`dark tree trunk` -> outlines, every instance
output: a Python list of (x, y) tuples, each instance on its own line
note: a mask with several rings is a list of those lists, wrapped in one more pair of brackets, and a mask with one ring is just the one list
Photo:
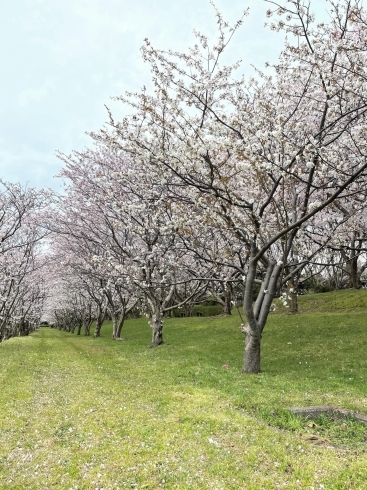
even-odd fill
[(20, 336), (24, 336), (28, 335), (26, 326), (26, 322), (24, 318), (23, 317), (20, 321), (19, 326), (19, 334)]
[(96, 325), (94, 333), (94, 336), (95, 338), (100, 337), (100, 332), (106, 316), (106, 309), (100, 308), (98, 310), (98, 315), (96, 321)]
[(350, 276), (349, 287), (355, 289), (359, 289), (361, 286), (358, 275), (358, 256), (353, 256), (350, 260), (350, 264), (349, 268), (350, 272)]

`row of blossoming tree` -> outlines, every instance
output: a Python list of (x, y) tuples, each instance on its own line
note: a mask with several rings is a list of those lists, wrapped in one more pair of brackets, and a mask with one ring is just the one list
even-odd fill
[[(287, 288), (291, 296), (302, 278), (326, 267), (336, 258), (348, 265), (351, 282), (358, 280), (358, 257), (364, 257), (367, 154), (367, 14), (360, 0), (328, 1), (330, 20), (326, 23), (317, 23), (308, 2), (303, 0), (269, 1), (268, 17), (273, 18), (270, 28), (287, 33), (283, 50), (277, 63), (266, 73), (258, 70), (250, 80), (235, 75), (240, 63), (227, 66), (222, 63), (223, 55), (242, 20), (230, 27), (216, 10), (219, 37), (213, 47), (205, 36), (196, 32), (197, 43), (185, 53), (156, 50), (147, 39), (141, 52), (152, 73), (153, 91), (145, 89), (116, 98), (131, 109), (130, 114), (118, 121), (109, 110), (109, 124), (93, 135), (95, 148), (61, 156), (65, 164), (60, 176), (66, 180), (65, 195), (59, 198), (58, 214), (53, 219), (53, 262), (57, 268), (55, 290), (60, 289), (56, 311), (66, 328), (85, 327), (87, 333), (93, 318), (97, 318), (96, 336), (108, 310), (113, 322), (113, 336), (119, 338), (125, 316), (133, 309), (146, 312), (152, 331), (152, 347), (163, 343), (163, 317), (170, 310), (200, 301), (210, 295), (218, 298), (228, 310), (231, 296), (241, 292), (246, 320), (242, 330), (246, 336), (243, 372), (260, 372), (260, 343), (274, 297)], [(75, 317), (68, 325), (68, 314)]]
[(42, 314), (44, 302), (46, 295), (46, 286), (43, 278), (47, 264), (46, 255), (43, 251), (42, 241), (48, 234), (46, 223), (46, 207), (50, 202), (50, 195), (44, 191), (40, 192), (17, 184), (12, 184), (0, 181), (0, 342), (14, 336), (21, 335), (27, 335), (37, 327)]

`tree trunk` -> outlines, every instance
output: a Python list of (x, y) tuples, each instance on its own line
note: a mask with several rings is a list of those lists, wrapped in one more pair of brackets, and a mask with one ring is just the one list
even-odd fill
[(251, 248), (251, 253), (246, 280), (243, 305), (248, 324), (243, 326), (242, 330), (246, 337), (244, 356), (244, 360), (242, 372), (257, 374), (260, 372), (260, 351), (262, 332), (265, 326), (277, 288), (277, 284), (282, 268), (282, 263), (276, 263), (268, 259), (266, 273), (262, 280), (260, 289), (254, 304), (252, 299), (255, 283), (258, 262), (256, 259), (257, 247), (253, 241)]
[(193, 305), (191, 303), (184, 305), (184, 313), (185, 317), (192, 317), (193, 315)]
[(123, 326), (125, 318), (122, 314), (118, 322), (117, 329), (117, 338), (121, 339), (121, 333)]
[(112, 319), (112, 327), (113, 325), (112, 338), (113, 340), (117, 339), (117, 319), (115, 314), (111, 313)]
[(77, 335), (80, 335), (81, 334), (82, 324), (79, 324), (77, 330)]
[(289, 312), (290, 314), (294, 314), (298, 313), (298, 304), (297, 285), (298, 281), (295, 279), (292, 281), (288, 281), (288, 294), (290, 298), (291, 302), (290, 303)]
[(156, 311), (153, 315), (152, 313), (149, 323), (152, 329), (152, 343), (151, 341), (150, 347), (155, 347), (160, 345), (163, 344), (163, 329), (162, 314), (160, 311)]
[(358, 275), (358, 256), (353, 256), (350, 260), (349, 270), (350, 272), (350, 276), (349, 287), (355, 289), (359, 289), (360, 287), (360, 283)]
[(24, 336), (28, 334), (26, 334), (25, 322), (24, 318), (22, 318), (19, 323), (19, 329), (18, 327), (19, 334), (20, 336)]
[(223, 313), (226, 314), (231, 315), (232, 305), (231, 300), (232, 302), (232, 289), (230, 284), (226, 282), (224, 292), (225, 293), (224, 300)]
[(95, 338), (100, 337), (100, 333), (102, 325), (103, 324), (97, 321), (96, 324), (95, 328), (94, 335)]
[(100, 337), (101, 328), (105, 319), (106, 315), (106, 309), (98, 308), (98, 315), (96, 321), (96, 325), (94, 333), (94, 336), (95, 338)]
[(246, 337), (245, 342), (245, 346), (243, 362), (243, 367), (242, 372), (247, 373), (258, 374), (260, 371), (260, 367), (261, 337), (261, 333), (253, 331), (248, 324), (242, 328), (242, 330)]
[(289, 313), (294, 314), (298, 313), (298, 296), (296, 292), (291, 292), (290, 294), (291, 302), (290, 306)]
[(121, 311), (120, 315), (118, 314), (111, 313), (113, 324), (113, 330), (112, 337), (114, 340), (122, 338), (121, 337), (121, 333), (123, 326), (125, 318), (125, 313)]
[(84, 335), (86, 336), (90, 336), (90, 330), (92, 323), (92, 321), (86, 321), (84, 325)]

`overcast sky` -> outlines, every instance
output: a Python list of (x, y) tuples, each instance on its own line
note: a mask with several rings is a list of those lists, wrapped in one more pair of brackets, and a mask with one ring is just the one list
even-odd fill
[[(149, 70), (141, 60), (140, 48), (146, 36), (156, 48), (170, 48), (183, 50), (193, 43), (193, 28), (207, 35), (215, 35), (215, 18), (209, 0), (13, 0), (2, 3), (0, 57), (1, 66), (0, 89), (0, 177), (9, 181), (27, 183), (32, 186), (58, 188), (60, 182), (52, 177), (60, 171), (61, 163), (55, 156), (56, 149), (66, 154), (92, 144), (85, 132), (99, 129), (107, 119), (104, 104), (112, 108), (115, 116), (122, 114), (121, 106), (111, 101), (109, 97), (121, 94), (128, 90), (138, 90), (144, 85), (149, 86)], [(263, 0), (216, 0), (216, 4), (228, 20), (235, 21), (246, 7), (250, 7), (250, 14), (232, 43), (229, 55), (231, 60), (242, 59), (245, 73), (251, 74), (251, 63), (262, 68), (265, 62), (275, 60), (282, 47), (282, 37), (263, 27), (268, 6)], [(324, 0), (317, 0), (317, 8), (324, 4)]]

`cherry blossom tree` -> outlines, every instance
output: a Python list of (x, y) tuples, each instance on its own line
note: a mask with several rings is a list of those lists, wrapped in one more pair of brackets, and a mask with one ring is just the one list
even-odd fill
[[(80, 226), (72, 218), (68, 221), (63, 220), (61, 214), (54, 211), (52, 225), (53, 233), (49, 252), (53, 266), (49, 272), (51, 283), (55, 283), (53, 287), (53, 296), (50, 300), (49, 308), (53, 311), (59, 325), (69, 331), (72, 325), (72, 332), (76, 328), (79, 335), (83, 327), (86, 335), (90, 335), (91, 324), (95, 321), (95, 337), (100, 336), (101, 328), (107, 314), (107, 299), (104, 293), (104, 283), (106, 279), (106, 274), (98, 269), (91, 259), (94, 255), (102, 252), (95, 240), (87, 240), (85, 236), (80, 235)], [(60, 201), (66, 205), (65, 201), (61, 196)]]
[(335, 215), (339, 218), (340, 225), (337, 233), (334, 233), (327, 247), (334, 260), (333, 261), (346, 279), (346, 283), (347, 287), (356, 289), (360, 288), (362, 284), (361, 279), (364, 273), (367, 269), (367, 259), (366, 255), (367, 249), (366, 245), (367, 237), (367, 229), (365, 203), (366, 202), (365, 195), (361, 194), (341, 203), (335, 203), (336, 209)]
[(37, 192), (33, 189), (0, 181), (0, 324), (0, 342), (16, 335), (26, 335), (37, 327), (41, 315), (46, 292), (43, 280), (43, 272), (46, 261), (46, 255), (42, 248), (42, 242), (46, 237), (48, 233), (45, 227), (45, 211), (50, 202), (51, 194), (45, 191)]
[[(248, 324), (243, 327), (246, 338), (243, 372), (260, 372), (260, 348), (262, 335), (274, 296), (279, 288), (279, 282), (287, 281), (299, 270), (296, 262), (292, 262), (292, 250), (302, 247), (302, 237), (311, 220), (365, 186), (367, 165), (366, 124), (366, 59), (367, 15), (359, 0), (330, 1), (330, 22), (317, 24), (307, 1), (290, 0), (281, 3), (270, 1), (268, 16), (276, 17), (270, 28), (292, 35), (269, 75), (259, 71), (249, 80), (234, 77), (238, 64), (227, 66), (221, 64), (222, 55), (242, 20), (231, 28), (217, 11), (219, 35), (217, 43), (210, 48), (208, 38), (196, 32), (197, 44), (186, 53), (156, 50), (147, 39), (142, 51), (144, 60), (151, 66), (154, 93), (150, 94), (145, 88), (139, 93), (132, 93), (118, 99), (132, 107), (133, 113), (117, 122), (110, 113), (109, 126), (92, 136), (108, 148), (124, 150), (141, 167), (145, 167), (151, 181), (168, 182), (177, 200), (191, 204), (196, 203), (206, 210), (207, 225), (225, 228), (234, 240), (240, 240), (247, 248), (244, 306)], [(258, 281), (262, 283), (255, 302), (252, 295)], [(188, 204), (186, 220), (190, 223), (190, 208)]]
[[(169, 189), (167, 185), (162, 185), (159, 179), (152, 180), (150, 175), (146, 175), (146, 169), (137, 162), (130, 161), (124, 153), (106, 147), (66, 156), (60, 155), (66, 165), (60, 175), (68, 180), (67, 197), (63, 207), (67, 232), (77, 237), (97, 243), (103, 252), (92, 255), (91, 260), (95, 267), (108, 273), (103, 288), (108, 299), (109, 307), (115, 324), (114, 333), (115, 339), (119, 336), (123, 320), (130, 309), (142, 299), (143, 313), (147, 315), (152, 331), (152, 348), (163, 343), (163, 317), (166, 313), (191, 301), (205, 289), (201, 279), (195, 279), (190, 272), (192, 265), (187, 258), (188, 252), (181, 244), (176, 232), (175, 203), (168, 198)], [(184, 284), (191, 286), (186, 288), (187, 296), (182, 298), (183, 288), (178, 295), (178, 288)]]
[[(84, 335), (89, 336), (92, 323), (95, 319), (95, 305), (92, 298), (84, 288), (85, 282), (81, 281), (77, 275), (71, 273), (65, 274), (65, 270), (63, 276), (57, 275), (53, 278), (48, 275), (48, 284), (52, 289), (52, 293), (47, 298), (44, 309), (44, 315), (48, 318), (52, 325), (61, 330), (72, 333), (77, 332), (77, 336), (81, 334), (82, 329), (84, 329)], [(49, 272), (52, 272), (52, 267)]]

